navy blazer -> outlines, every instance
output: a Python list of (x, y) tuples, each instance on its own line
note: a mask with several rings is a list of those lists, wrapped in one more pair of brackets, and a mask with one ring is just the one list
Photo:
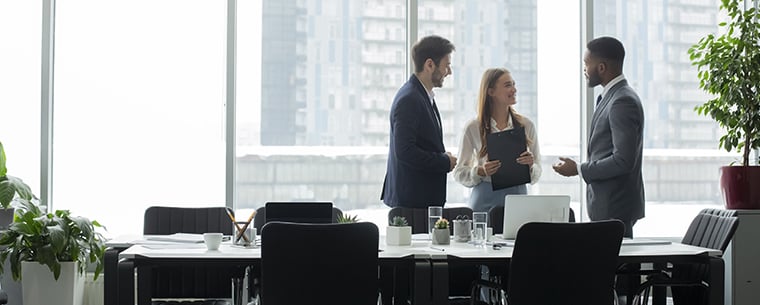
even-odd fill
[(391, 207), (399, 207), (421, 208), (432, 206), (443, 206), (446, 200), (446, 190), (447, 174), (450, 170), (450, 163), (444, 147), (440, 116), (436, 108), (434, 108), (424, 87), (414, 74), (409, 79), (399, 90), (394, 98), (390, 113), (390, 140), (386, 174), (381, 197), (385, 204)]
[(592, 118), (587, 150), (589, 160), (581, 165), (581, 174), (587, 185), (587, 206), (591, 220), (617, 219), (625, 221), (637, 220), (644, 217), (645, 197), (642, 173), (642, 161), (644, 118), (642, 105), (638, 96), (625, 79), (611, 87), (597, 107)]

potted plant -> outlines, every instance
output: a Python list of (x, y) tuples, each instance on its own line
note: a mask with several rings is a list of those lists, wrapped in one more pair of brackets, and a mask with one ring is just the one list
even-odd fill
[(0, 208), (0, 227), (4, 228), (12, 222), (14, 211), (10, 204), (17, 199), (22, 199), (30, 201), (35, 199), (30, 187), (27, 185), (19, 178), (8, 175), (7, 176), (6, 157), (2, 143), (0, 141)]
[(760, 148), (760, 43), (760, 23), (758, 10), (753, 8), (745, 10), (739, 5), (745, 1), (731, 0), (722, 0), (721, 9), (726, 11), (730, 20), (719, 24), (721, 35), (710, 34), (702, 38), (689, 49), (690, 59), (698, 68), (698, 77), (700, 81), (700, 88), (713, 96), (710, 100), (694, 109), (701, 115), (708, 115), (728, 132), (720, 138), (719, 146), (729, 151), (735, 150), (742, 153), (743, 158), (741, 166), (726, 166), (721, 168), (721, 186), (727, 208), (732, 209), (760, 209), (760, 166), (750, 166), (750, 150)]
[(338, 223), (355, 223), (359, 222), (358, 216), (356, 215), (352, 215), (340, 213), (341, 214), (338, 214), (336, 221)]
[(411, 245), (411, 239), (412, 229), (409, 225), (405, 217), (401, 216), (394, 216), (386, 229), (386, 244), (394, 246), (406, 246)]
[(449, 224), (448, 220), (444, 218), (440, 218), (439, 220), (435, 222), (431, 238), (433, 244), (440, 245), (446, 245), (450, 244), (450, 235)]
[[(47, 304), (81, 304), (84, 290), (84, 271), (89, 262), (95, 264), (95, 280), (103, 270), (103, 260), (105, 249), (105, 238), (94, 229), (102, 227), (97, 221), (91, 221), (83, 217), (72, 216), (68, 210), (58, 210), (52, 213), (44, 213), (35, 204), (25, 199), (19, 199), (14, 221), (7, 230), (0, 233), (0, 262), (9, 261), (13, 278), (22, 282), (23, 300), (24, 305)], [(6, 271), (0, 266), (0, 274)]]

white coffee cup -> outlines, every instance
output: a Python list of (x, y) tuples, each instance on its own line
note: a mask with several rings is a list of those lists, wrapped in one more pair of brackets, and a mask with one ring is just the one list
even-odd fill
[(204, 242), (208, 250), (218, 250), (222, 241), (223, 235), (222, 233), (205, 233), (203, 234)]

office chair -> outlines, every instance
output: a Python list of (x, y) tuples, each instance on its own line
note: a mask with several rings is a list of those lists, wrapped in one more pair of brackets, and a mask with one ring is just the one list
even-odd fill
[(501, 284), (476, 280), (471, 293), (472, 304), (483, 304), (477, 300), (480, 295), (480, 289), (496, 290), (502, 298), (485, 301), (500, 304), (507, 300), (509, 305), (545, 305), (568, 304), (613, 305), (615, 273), (624, 231), (624, 224), (617, 220), (580, 223), (544, 223), (534, 222), (523, 225), (518, 231), (511, 260), (509, 262), (509, 274), (505, 293)]
[[(672, 268), (644, 271), (647, 275), (647, 280), (639, 287), (637, 296), (633, 302), (639, 304), (648, 302), (650, 292), (653, 287), (670, 287), (674, 305), (687, 304), (706, 304), (710, 287), (705, 280), (708, 275), (709, 269), (707, 258), (702, 262), (673, 264)], [(695, 216), (681, 242), (685, 244), (719, 250), (724, 253), (739, 224), (739, 220), (735, 210), (704, 209)]]
[[(152, 298), (169, 299), (211, 299), (197, 302), (203, 304), (230, 304), (226, 300), (231, 298), (231, 279), (236, 276), (242, 276), (243, 271), (230, 269), (221, 269), (217, 267), (195, 266), (183, 266), (179, 267), (169, 267), (153, 268), (152, 273), (153, 285), (151, 294)], [(147, 235), (166, 235), (176, 233), (195, 233), (220, 232), (226, 235), (232, 235), (232, 229), (233, 225), (224, 207), (210, 207), (196, 208), (151, 206), (145, 211), (143, 233)], [(179, 302), (153, 301), (153, 305), (174, 304)], [(194, 302), (181, 302), (185, 304)]]
[[(504, 212), (504, 205), (501, 206), (496, 206), (491, 208), (488, 213), (488, 226), (493, 228), (493, 234), (503, 234)], [(569, 222), (575, 222), (575, 214), (573, 209), (569, 207)]]
[[(261, 232), (263, 226), (268, 222), (266, 210), (266, 206), (257, 209), (253, 221), (252, 225), (256, 228), (257, 232)], [(303, 223), (312, 223), (307, 220), (315, 216), (308, 213), (302, 214), (300, 213), (298, 208), (306, 204), (310, 204), (307, 202), (294, 202), (288, 204), (293, 204), (293, 212), (295, 217), (300, 219), (292, 222)], [(338, 217), (344, 213), (338, 208), (332, 207), (332, 223), (337, 223)], [(315, 221), (315, 223), (323, 223), (323, 221)]]
[(312, 304), (356, 305), (376, 305), (378, 298), (378, 229), (374, 224), (365, 222), (336, 224), (303, 224), (279, 222), (271, 222), (262, 228), (262, 253), (261, 288), (262, 304), (271, 305)]

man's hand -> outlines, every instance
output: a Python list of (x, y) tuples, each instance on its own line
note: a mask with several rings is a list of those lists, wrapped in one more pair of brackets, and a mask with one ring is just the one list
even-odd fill
[(553, 169), (559, 174), (566, 177), (569, 177), (578, 175), (578, 170), (577, 165), (575, 161), (569, 158), (563, 157), (558, 158), (562, 161), (553, 165)]
[(457, 158), (450, 153), (451, 152), (446, 152), (446, 154), (449, 158), (450, 163), (450, 167), (449, 171), (453, 170), (454, 168), (457, 164)]
[(488, 176), (490, 176), (497, 172), (498, 170), (501, 166), (501, 161), (499, 160), (491, 160), (493, 161), (488, 161), (478, 168), (477, 172), (479, 176), (483, 177)]

